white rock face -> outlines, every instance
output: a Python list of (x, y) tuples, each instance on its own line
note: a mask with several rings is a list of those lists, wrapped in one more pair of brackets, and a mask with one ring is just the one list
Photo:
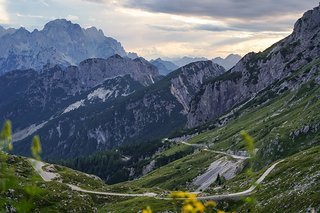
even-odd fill
[(150, 163), (143, 168), (142, 174), (145, 175), (152, 171), (155, 167), (156, 161), (154, 160), (153, 159)]
[(78, 107), (84, 106), (84, 100), (80, 100), (82, 101), (78, 101), (74, 103), (69, 106), (64, 110), (63, 114), (74, 110), (80, 108)]
[(17, 30), (13, 29), (0, 29), (0, 74), (17, 69), (27, 69), (32, 68), (37, 70), (41, 69), (44, 65), (53, 64), (59, 64), (64, 66), (75, 65), (88, 58), (107, 58), (115, 54), (122, 56), (127, 56), (126, 52), (119, 42), (112, 38), (105, 36), (102, 31), (95, 28), (94, 27), (86, 29), (81, 28), (78, 24), (74, 24), (64, 19), (59, 19), (47, 23), (42, 31), (36, 30), (30, 32), (23, 28)]
[(26, 128), (21, 130), (14, 133), (12, 137), (13, 142), (17, 141), (22, 140), (27, 137), (33, 134), (38, 130), (42, 128), (47, 122), (48, 121), (46, 121), (42, 123), (37, 125), (35, 124), (33, 124)]
[(194, 185), (198, 186), (197, 190), (196, 188), (196, 192), (204, 191), (206, 189), (212, 184), (216, 181), (218, 174), (222, 177), (223, 177), (227, 180), (228, 180), (234, 177), (238, 172), (242, 170), (243, 166), (243, 160), (230, 160), (226, 157), (222, 157), (212, 163), (205, 173), (197, 177), (193, 182)]
[(111, 90), (106, 90), (103, 88), (99, 88), (97, 89), (88, 95), (87, 98), (88, 100), (92, 100), (96, 98), (98, 98), (102, 100), (103, 101), (104, 101), (115, 91)]

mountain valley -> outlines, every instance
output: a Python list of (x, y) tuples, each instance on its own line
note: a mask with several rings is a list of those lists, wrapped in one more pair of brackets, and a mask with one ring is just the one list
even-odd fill
[[(320, 5), (308, 11), (295, 23), (292, 33), (263, 51), (257, 53), (251, 52), (242, 57), (233, 53), (224, 59), (219, 57), (209, 60), (199, 57), (185, 57), (175, 60), (164, 57), (149, 61), (131, 52), (127, 53), (120, 43), (93, 27), (85, 29), (61, 18), (46, 24), (43, 30), (30, 32), (24, 29), (0, 28), (0, 121), (6, 123), (0, 135), (1, 148), (0, 201), (0, 212), (151, 212), (142, 208), (149, 206), (152, 212), (183, 212), (185, 199), (172, 199), (172, 192), (191, 192), (204, 206), (209, 199), (217, 203), (212, 212), (320, 212), (320, 16)], [(41, 143), (34, 135), (40, 136)]]

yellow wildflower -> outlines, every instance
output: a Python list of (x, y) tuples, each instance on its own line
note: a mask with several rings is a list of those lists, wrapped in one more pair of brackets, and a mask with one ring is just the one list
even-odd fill
[(196, 213), (203, 213), (205, 211), (205, 207), (200, 201), (196, 201), (194, 204), (194, 209)]
[(192, 205), (190, 204), (186, 204), (188, 205), (184, 205), (182, 208), (182, 213), (194, 213), (194, 209)]
[(194, 200), (192, 199), (196, 199), (197, 195), (192, 193), (185, 193), (186, 198)]
[(141, 213), (152, 213), (152, 211), (150, 207), (149, 206), (147, 207), (141, 211), (143, 212)]
[(217, 205), (218, 204), (214, 201), (209, 201), (205, 203), (205, 206), (208, 208), (215, 208)]

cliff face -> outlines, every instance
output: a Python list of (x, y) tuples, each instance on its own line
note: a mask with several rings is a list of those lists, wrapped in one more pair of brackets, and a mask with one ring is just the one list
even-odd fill
[[(137, 89), (146, 86), (151, 85), (157, 81), (159, 76), (157, 69), (153, 65), (142, 59), (131, 60), (118, 55), (105, 59), (89, 59), (81, 62), (79, 66), (70, 66), (66, 68), (62, 68), (59, 66), (47, 67), (39, 72), (33, 70), (13, 71), (0, 76), (0, 85), (2, 89), (0, 93), (0, 118), (13, 120), (15, 124), (15, 128), (22, 129), (34, 124), (39, 123), (54, 117), (70, 105), (82, 100), (94, 90), (98, 93), (102, 93), (99, 97), (107, 96), (106, 91), (118, 91), (117, 97), (121, 97), (122, 93), (128, 95)], [(125, 79), (131, 79), (126, 81), (120, 81), (113, 78), (120, 78), (127, 76)], [(121, 84), (121, 88), (116, 88), (117, 83)]]
[(225, 72), (225, 69), (222, 67), (209, 61), (202, 61), (193, 63), (184, 67), (180, 68), (180, 74), (177, 76), (171, 79), (171, 84), (170, 89), (171, 93), (179, 102), (183, 107), (183, 114), (187, 114), (190, 109), (190, 102), (199, 91), (202, 84), (206, 81), (222, 74)]
[(302, 18), (297, 21), (292, 34), (269, 48), (263, 52), (257, 53), (249, 53), (232, 69), (222, 76), (202, 86), (201, 91), (196, 99), (192, 101), (188, 117), (187, 126), (191, 128), (202, 124), (221, 115), (230, 110), (235, 106), (247, 100), (276, 81), (284, 78), (320, 56), (320, 47), (319, 43), (320, 39), (320, 8), (318, 7), (305, 13)]

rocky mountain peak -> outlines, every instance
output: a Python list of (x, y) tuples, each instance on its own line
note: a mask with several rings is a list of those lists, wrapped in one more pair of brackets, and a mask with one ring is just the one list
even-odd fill
[(130, 52), (127, 54), (129, 58), (134, 59), (138, 58), (140, 56), (136, 53), (134, 52)]
[(166, 75), (175, 70), (179, 68), (178, 66), (173, 63), (169, 61), (166, 61), (160, 58), (156, 58), (158, 59), (152, 60), (149, 62), (151, 63), (158, 68), (160, 74), (162, 75)]
[(84, 30), (77, 24), (73, 24), (72, 22), (65, 19), (56, 19), (46, 24), (42, 32), (48, 37), (54, 40), (61, 40), (72, 41), (72, 40), (76, 41), (83, 37), (84, 37)]
[(149, 62), (142, 57), (137, 57), (139, 58), (135, 58), (134, 61), (139, 62), (144, 64), (148, 63), (149, 65)]
[(199, 70), (206, 69), (204, 68), (211, 67), (221, 67), (222, 70), (225, 70), (221, 66), (209, 60), (204, 60), (202, 61), (193, 62), (189, 64), (188, 64), (183, 67), (184, 69)]
[(293, 32), (294, 35), (299, 38), (299, 37), (311, 35), (313, 36), (315, 32), (317, 34), (320, 26), (320, 5), (308, 11), (304, 13), (304, 14), (295, 24)]
[(31, 33), (26, 29), (27, 28), (21, 27), (16, 31), (15, 32), (14, 34), (19, 35), (25, 36)]
[(224, 67), (227, 71), (228, 70), (230, 69), (238, 63), (241, 58), (241, 56), (236, 54), (231, 54), (229, 55), (225, 58), (217, 57), (211, 60), (215, 63), (220, 65)]
[(47, 30), (56, 29), (61, 29), (65, 28), (65, 29), (73, 26), (77, 26), (81, 27), (77, 24), (73, 24), (72, 22), (65, 19), (57, 19), (49, 22), (45, 25), (43, 30)]
[(115, 59), (123, 59), (123, 57), (122, 57), (118, 54), (116, 54), (108, 58)]
[(65, 19), (56, 19), (46, 24), (42, 30), (35, 30), (31, 33), (23, 28), (16, 30), (12, 29), (8, 30), (4, 29), (0, 30), (0, 74), (13, 70), (20, 69), (34, 69), (39, 71), (49, 63), (52, 64), (59, 64), (64, 66), (75, 65), (88, 58), (103, 58), (105, 59), (113, 55), (117, 54), (122, 57), (128, 56), (120, 43), (114, 39), (104, 35), (102, 31), (94, 27), (86, 29), (81, 28), (81, 26)]
[(95, 27), (92, 27), (85, 29), (85, 33), (92, 38), (100, 38), (105, 36), (102, 30), (100, 28), (99, 30)]
[(12, 34), (17, 31), (16, 29), (12, 28), (5, 29), (4, 27), (0, 26), (0, 37), (1, 37), (7, 34)]

